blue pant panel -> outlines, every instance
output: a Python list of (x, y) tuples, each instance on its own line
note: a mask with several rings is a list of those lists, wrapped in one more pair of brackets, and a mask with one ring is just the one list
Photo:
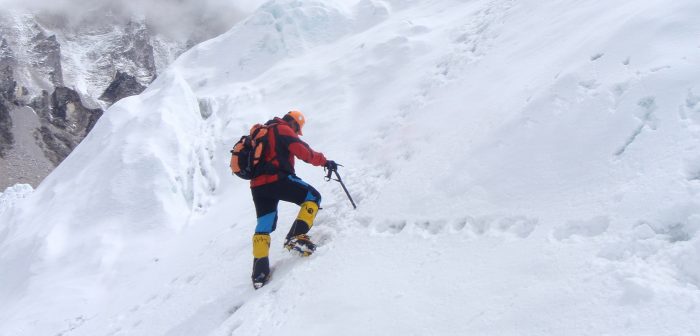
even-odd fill
[(269, 233), (273, 232), (276, 226), (277, 216), (277, 212), (276, 211), (257, 218), (256, 233)]
[(319, 192), (317, 191), (307, 183), (299, 178), (295, 176), (289, 175), (288, 178), (294, 182), (299, 184), (303, 186), (308, 189), (307, 196), (306, 194), (305, 201), (313, 201), (317, 203), (320, 207), (321, 201), (321, 196)]
[(320, 207), (321, 200), (321, 196), (319, 195), (315, 195), (310, 191), (309, 191), (306, 196), (305, 201), (313, 201), (317, 203)]

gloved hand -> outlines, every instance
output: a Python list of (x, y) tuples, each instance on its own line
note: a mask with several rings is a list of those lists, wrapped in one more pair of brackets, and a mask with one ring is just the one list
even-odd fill
[(327, 161), (324, 167), (325, 168), (330, 172), (337, 171), (338, 165), (335, 161), (331, 160), (327, 160)]

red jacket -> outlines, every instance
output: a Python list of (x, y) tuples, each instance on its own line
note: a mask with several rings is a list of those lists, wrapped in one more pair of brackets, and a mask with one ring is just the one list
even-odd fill
[(264, 162), (268, 162), (272, 164), (278, 172), (274, 174), (265, 174), (257, 176), (251, 180), (251, 188), (274, 182), (279, 180), (280, 176), (292, 175), (295, 173), (294, 166), (296, 157), (307, 163), (317, 166), (324, 166), (327, 161), (324, 155), (311, 149), (308, 144), (301, 140), (288, 123), (280, 118), (276, 118), (265, 123), (270, 127), (267, 135), (268, 139), (267, 152), (264, 156)]

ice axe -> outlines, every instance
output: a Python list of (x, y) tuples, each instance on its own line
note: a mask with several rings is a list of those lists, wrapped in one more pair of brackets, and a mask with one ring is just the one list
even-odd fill
[[(326, 181), (330, 181), (331, 179), (339, 182), (350, 201), (354, 209), (358, 209), (357, 208), (349, 192), (343, 182), (337, 171), (337, 169), (333, 169), (325, 168), (327, 170), (327, 174), (325, 177)], [(333, 173), (335, 173), (336, 178), (335, 179), (331, 178)], [(337, 166), (341, 166), (343, 165), (337, 164)]]

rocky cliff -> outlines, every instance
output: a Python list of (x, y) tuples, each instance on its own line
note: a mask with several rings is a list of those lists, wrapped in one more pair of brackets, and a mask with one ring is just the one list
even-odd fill
[(107, 107), (122, 98), (142, 92), (169, 63), (196, 41), (186, 37), (166, 37), (155, 32), (142, 19), (101, 12), (84, 18), (79, 22), (68, 22), (61, 17), (5, 11), (0, 13), (0, 189), (18, 183), (29, 183), (35, 186), (79, 144), (92, 128)]

